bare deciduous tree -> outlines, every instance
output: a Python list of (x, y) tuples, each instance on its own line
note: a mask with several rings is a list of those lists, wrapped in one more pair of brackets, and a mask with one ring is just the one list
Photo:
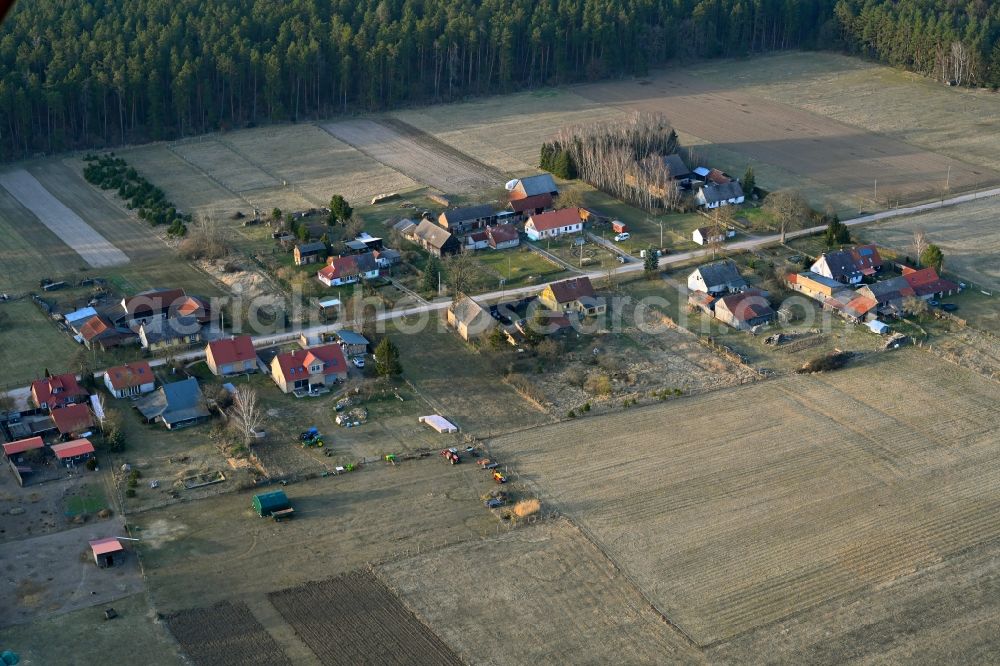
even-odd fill
[(778, 226), (781, 236), (781, 244), (785, 243), (787, 231), (801, 227), (810, 214), (811, 210), (808, 204), (798, 192), (791, 190), (782, 190), (769, 194), (764, 201), (763, 208), (772, 218)]
[(919, 262), (921, 257), (927, 248), (929, 243), (925, 231), (921, 228), (919, 228), (914, 231), (911, 246), (916, 262)]
[(256, 437), (255, 433), (260, 430), (266, 420), (266, 416), (259, 404), (256, 391), (248, 387), (238, 387), (233, 397), (233, 404), (229, 412), (232, 426), (242, 438), (245, 444), (249, 444)]
[(216, 217), (209, 215), (197, 216), (195, 221), (190, 225), (188, 233), (180, 248), (181, 253), (186, 257), (192, 259), (219, 259), (225, 257), (230, 252), (230, 246), (227, 240), (226, 235)]
[(445, 273), (447, 277), (449, 290), (454, 298), (458, 299), (462, 293), (468, 292), (478, 270), (478, 264), (474, 259), (471, 252), (461, 252), (451, 257), (446, 260)]

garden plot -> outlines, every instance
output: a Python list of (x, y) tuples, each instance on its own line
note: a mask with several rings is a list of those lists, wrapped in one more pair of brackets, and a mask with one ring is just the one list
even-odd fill
[(23, 206), (27, 209), (45, 226), (76, 252), (85, 261), (92, 267), (105, 267), (128, 263), (129, 257), (95, 230), (82, 218), (51, 194), (34, 176), (24, 169), (18, 169), (0, 174), (0, 184)]
[(238, 194), (243, 192), (275, 187), (281, 185), (280, 181), (257, 166), (221, 141), (213, 139), (204, 139), (194, 142), (173, 144), (171, 150), (193, 166), (209, 174), (228, 190)]
[(270, 601), (292, 627), (297, 635), (317, 656), (325, 666), (368, 664), (374, 665), (395, 664), (403, 665), (424, 664), (460, 666), (463, 662), (440, 639), (415, 617), (387, 587), (368, 569), (348, 573), (327, 581), (309, 583), (303, 586), (269, 594)]
[(241, 603), (224, 602), (208, 608), (189, 610), (172, 615), (167, 621), (171, 632), (195, 664), (209, 666), (241, 666), (245, 664), (279, 665), (292, 663), (284, 654), (275, 640), (255, 618), (248, 607)]
[(1000, 537), (1000, 468), (995, 459), (996, 430), (1000, 425), (1000, 386), (916, 349), (883, 355), (830, 375), (788, 377), (608, 416), (578, 419), (494, 440), (493, 450), (516, 466), (521, 479), (537, 485), (545, 501), (573, 517), (638, 584), (656, 607), (700, 646), (715, 644), (838, 598), (856, 599), (894, 581)]

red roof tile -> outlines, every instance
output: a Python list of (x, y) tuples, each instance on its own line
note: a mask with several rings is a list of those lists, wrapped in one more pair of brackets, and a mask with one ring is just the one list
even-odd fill
[(94, 555), (100, 555), (123, 551), (124, 549), (117, 537), (109, 537), (101, 539), (93, 540), (88, 542), (92, 549)]
[(913, 290), (916, 295), (921, 296), (931, 295), (944, 292), (955, 291), (960, 288), (957, 284), (949, 280), (940, 277), (934, 268), (931, 267), (904, 273), (903, 277)]
[(93, 417), (89, 408), (86, 404), (74, 404), (52, 410), (49, 414), (61, 434), (68, 434), (79, 431), (93, 426)]
[(553, 198), (551, 194), (547, 193), (540, 194), (511, 200), (510, 205), (511, 209), (516, 213), (521, 213), (527, 211), (532, 211), (538, 208), (550, 208), (553, 204)]
[(3, 450), (5, 455), (9, 456), (18, 454), (30, 450), (40, 449), (44, 447), (44, 443), (41, 437), (38, 436), (3, 444)]
[(252, 339), (248, 334), (227, 339), (214, 340), (208, 344), (208, 349), (216, 365), (224, 365), (256, 359), (256, 351), (253, 344)]
[(86, 439), (78, 439), (72, 441), (54, 445), (51, 448), (59, 460), (96, 452), (91, 442)]
[(87, 391), (80, 387), (74, 375), (69, 373), (34, 381), (30, 387), (38, 405), (47, 404), (50, 409), (61, 406), (76, 397), (87, 395)]
[(108, 369), (106, 373), (113, 388), (117, 390), (139, 386), (144, 384), (153, 383), (155, 379), (153, 372), (148, 362), (143, 361), (133, 363), (115, 367)]
[(573, 207), (547, 212), (536, 215), (532, 215), (529, 219), (536, 230), (541, 231), (563, 227), (581, 223), (582, 219), (580, 213), (580, 209)]
[(347, 371), (347, 365), (341, 346), (333, 344), (280, 354), (276, 357), (282, 375), (287, 382), (303, 378), (309, 375), (307, 366), (320, 359), (324, 364), (323, 375), (338, 373), (343, 373)]

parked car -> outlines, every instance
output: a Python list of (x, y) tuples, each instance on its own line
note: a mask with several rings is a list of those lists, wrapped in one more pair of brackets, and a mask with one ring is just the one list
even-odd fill
[(618, 234), (614, 238), (614, 242), (622, 242), (627, 240), (631, 237), (629, 232), (623, 232)]
[(940, 305), (942, 309), (948, 312), (953, 312), (958, 310), (958, 305), (953, 303), (944, 303)]
[(364, 357), (358, 356), (351, 359), (355, 367), (360, 368), (365, 368), (365, 361)]

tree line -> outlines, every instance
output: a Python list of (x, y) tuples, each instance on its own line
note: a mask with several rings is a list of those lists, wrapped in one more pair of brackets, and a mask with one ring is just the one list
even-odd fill
[(446, 101), (537, 86), (647, 73), (650, 67), (693, 58), (730, 57), (790, 48), (844, 48), (927, 73), (947, 68), (958, 81), (1000, 83), (1000, 53), (997, 49), (998, 8), (982, 0), (751, 0), (349, 0), (269, 2), (265, 0), (38, 0), (17, 3), (0, 30), (0, 158), (10, 159), (37, 153), (167, 138), (270, 121), (305, 119), (354, 110), (376, 110), (412, 103)]
[(1000, 87), (1000, 4), (981, 0), (840, 0), (835, 7), (835, 13), (848, 51), (958, 85)]
[(779, 49), (817, 46), (817, 26), (833, 20), (833, 0), (677, 0), (357, 0), (285, 0), (90, 0), (86, 2), (40, 0), (17, 3), (0, 31), (0, 156), (8, 159), (35, 153), (167, 138), (268, 121), (304, 119), (346, 111), (383, 109), (413, 102), (436, 102), (536, 86), (643, 73), (674, 58), (729, 56)]

